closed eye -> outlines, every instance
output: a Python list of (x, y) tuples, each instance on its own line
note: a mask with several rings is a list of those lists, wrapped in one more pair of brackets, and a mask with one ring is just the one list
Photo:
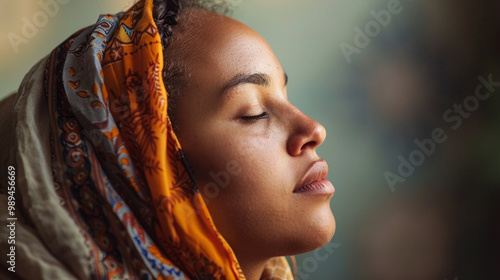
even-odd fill
[(269, 117), (269, 114), (266, 112), (264, 112), (258, 115), (248, 116), (244, 116), (240, 117), (242, 120), (247, 121), (253, 121), (261, 119), (264, 119)]

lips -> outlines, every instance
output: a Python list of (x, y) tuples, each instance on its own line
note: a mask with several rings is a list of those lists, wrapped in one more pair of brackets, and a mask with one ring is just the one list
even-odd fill
[(326, 179), (328, 172), (328, 166), (325, 160), (320, 159), (320, 160), (313, 162), (309, 168), (301, 181), (294, 190), (293, 193), (324, 194), (330, 194), (330, 195), (334, 193), (334, 188), (332, 184)]

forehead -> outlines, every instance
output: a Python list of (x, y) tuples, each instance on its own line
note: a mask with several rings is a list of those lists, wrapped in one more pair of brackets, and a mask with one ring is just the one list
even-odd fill
[(221, 80), (227, 79), (237, 74), (246, 74), (254, 72), (263, 73), (273, 76), (274, 72), (280, 76), (283, 72), (279, 63), (265, 40), (256, 32), (244, 24), (229, 17), (198, 9), (190, 9), (182, 13), (179, 19), (179, 26), (175, 27), (171, 43), (167, 50), (169, 56), (173, 57), (186, 67), (191, 74), (190, 78), (207, 77), (213, 80), (210, 84), (217, 84)]

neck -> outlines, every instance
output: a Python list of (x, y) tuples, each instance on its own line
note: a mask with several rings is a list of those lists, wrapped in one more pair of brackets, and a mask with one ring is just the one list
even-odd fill
[(243, 272), (245, 276), (246, 280), (260, 280), (264, 270), (265, 266), (265, 265), (269, 259), (254, 259), (256, 260), (250, 259), (238, 259), (238, 261)]

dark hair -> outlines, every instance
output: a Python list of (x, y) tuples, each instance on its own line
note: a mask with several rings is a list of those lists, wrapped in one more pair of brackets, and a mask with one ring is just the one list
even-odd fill
[[(174, 109), (179, 91), (180, 85), (187, 84), (187, 80), (189, 76), (189, 72), (184, 64), (174, 57), (166, 57), (166, 50), (171, 42), (176, 26), (182, 12), (191, 9), (200, 9), (220, 14), (228, 14), (231, 8), (228, 2), (223, 0), (155, 0), (153, 4), (153, 18), (158, 29), (161, 40), (164, 56), (164, 67), (162, 71), (162, 77), (168, 93), (168, 115), (172, 118)], [(177, 130), (177, 124), (174, 117), (172, 120), (174, 130)]]
[(178, 1), (174, 0), (155, 0), (153, 10), (153, 17), (159, 33), (161, 40), (163, 48), (164, 49), (169, 45), (169, 39), (172, 34), (172, 28), (177, 24), (182, 5)]

